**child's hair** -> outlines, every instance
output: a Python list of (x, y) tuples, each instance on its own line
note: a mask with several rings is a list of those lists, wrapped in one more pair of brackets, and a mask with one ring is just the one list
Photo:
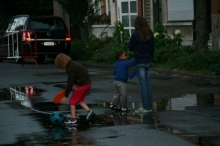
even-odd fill
[(137, 16), (134, 21), (134, 26), (136, 31), (137, 29), (140, 35), (140, 39), (142, 42), (149, 41), (150, 41), (151, 30), (146, 19), (142, 16)]
[(57, 67), (65, 70), (67, 66), (71, 63), (72, 59), (68, 56), (64, 54), (60, 53), (62, 54), (58, 54), (55, 60), (55, 66)]
[(120, 58), (120, 56), (126, 51), (122, 50), (119, 50), (115, 52), (115, 58), (116, 60)]

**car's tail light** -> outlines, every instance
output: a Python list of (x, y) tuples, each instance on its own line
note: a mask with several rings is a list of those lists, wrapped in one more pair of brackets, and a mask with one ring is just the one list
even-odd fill
[(66, 41), (71, 41), (70, 33), (69, 30), (66, 34)]
[(22, 34), (22, 41), (30, 41), (31, 39), (31, 37), (30, 32), (26, 31), (25, 30)]

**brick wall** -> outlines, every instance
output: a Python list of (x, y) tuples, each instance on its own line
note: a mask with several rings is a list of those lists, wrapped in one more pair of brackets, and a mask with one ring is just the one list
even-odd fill
[(215, 50), (219, 50), (220, 48), (220, 13), (217, 11), (220, 10), (220, 0), (211, 0), (211, 23), (212, 31), (211, 35), (212, 35), (211, 45), (210, 49), (214, 51)]
[(138, 14), (139, 16), (143, 16), (143, 9), (142, 0), (137, 0)]
[(220, 11), (220, 0), (211, 0), (211, 14), (220, 14), (218, 11), (219, 9)]

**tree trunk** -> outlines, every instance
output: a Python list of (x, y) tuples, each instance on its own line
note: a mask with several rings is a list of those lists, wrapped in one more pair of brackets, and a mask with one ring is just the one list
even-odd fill
[(196, 42), (198, 46), (198, 50), (199, 52), (203, 52), (206, 47), (207, 43), (207, 38), (209, 34), (208, 25), (211, 22), (208, 22), (210, 15), (209, 17), (210, 11), (209, 13), (210, 8), (207, 6), (211, 6), (209, 4), (209, 0), (196, 0), (195, 14), (196, 28)]

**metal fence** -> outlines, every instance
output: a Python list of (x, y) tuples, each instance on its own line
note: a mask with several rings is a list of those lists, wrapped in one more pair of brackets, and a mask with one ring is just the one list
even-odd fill
[(28, 59), (32, 59), (36, 62), (35, 63), (37, 67), (37, 63), (36, 58), (38, 58), (37, 47), (36, 37), (37, 37), (35, 32), (33, 31), (9, 31), (11, 32), (0, 31), (0, 61), (7, 59), (15, 59), (16, 63), (22, 63), (22, 67), (24, 62), (24, 61)]

